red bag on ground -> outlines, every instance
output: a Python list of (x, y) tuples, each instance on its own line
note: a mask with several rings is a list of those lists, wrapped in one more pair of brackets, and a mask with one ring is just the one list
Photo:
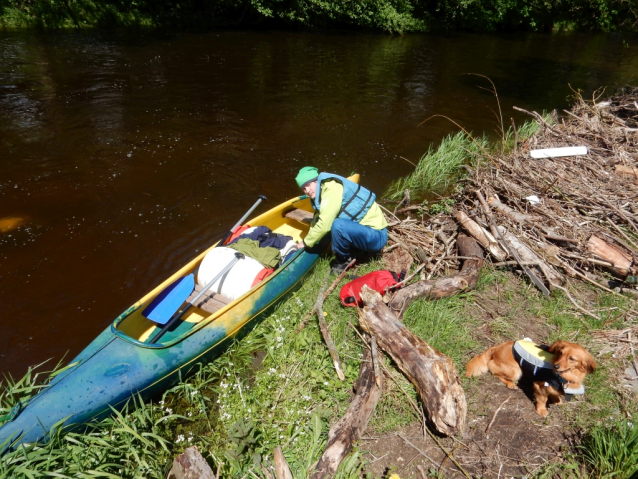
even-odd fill
[(387, 287), (395, 285), (402, 280), (405, 273), (402, 271), (400, 278), (396, 273), (386, 270), (381, 270), (369, 273), (353, 280), (345, 284), (340, 291), (340, 295), (341, 303), (347, 307), (363, 306), (360, 296), (361, 290), (364, 284), (383, 295)]

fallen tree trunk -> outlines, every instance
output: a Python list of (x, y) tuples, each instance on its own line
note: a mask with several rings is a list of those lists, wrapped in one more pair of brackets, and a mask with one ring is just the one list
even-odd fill
[(348, 409), (342, 418), (331, 427), (328, 436), (328, 442), (325, 450), (315, 469), (312, 479), (320, 479), (333, 476), (336, 472), (339, 465), (351, 450), (354, 442), (358, 440), (364, 432), (382, 393), (382, 387), (377, 386), (371, 353), (369, 349), (365, 349), (361, 364), (359, 377), (354, 386), (356, 393)]
[(545, 277), (547, 278), (550, 285), (550, 288), (556, 286), (561, 286), (564, 282), (563, 277), (551, 266), (547, 263), (539, 256), (528, 247), (520, 241), (521, 240), (503, 226), (499, 226), (498, 230), (501, 235), (517, 252), (524, 262), (529, 262), (536, 263)]
[(274, 447), (273, 456), (273, 460), (275, 468), (275, 474), (277, 479), (293, 479), (292, 473), (284, 456), (280, 446)]
[(488, 205), (492, 208), (508, 216), (518, 222), (522, 224), (528, 222), (533, 223), (536, 218), (531, 215), (521, 213), (506, 205), (500, 202), (500, 200), (496, 197), (489, 197), (487, 200)]
[(611, 266), (609, 269), (618, 276), (623, 278), (627, 276), (632, 263), (632, 257), (623, 251), (616, 247), (597, 237), (592, 235), (587, 243), (587, 251), (606, 261), (613, 264), (613, 269)]
[(360, 293), (364, 304), (363, 313), (359, 319), (362, 328), (377, 339), (379, 346), (390, 355), (400, 369), (414, 385), (423, 404), (427, 419), (438, 432), (447, 436), (463, 432), (466, 420), (467, 406), (463, 389), (460, 384), (458, 373), (451, 359), (430, 346), (411, 332), (397, 319), (389, 308), (384, 304), (380, 295), (365, 285)]
[(166, 479), (215, 479), (216, 476), (206, 461), (199, 452), (196, 446), (193, 446), (188, 448), (181, 454), (175, 458), (171, 469)]
[(484, 261), (483, 252), (475, 240), (463, 234), (459, 234), (457, 240), (459, 256), (473, 257), (477, 259), (465, 259), (459, 274), (434, 280), (425, 280), (414, 283), (398, 291), (389, 303), (390, 308), (400, 320), (409, 304), (417, 298), (437, 299), (449, 296), (474, 287), (478, 279), (479, 273)]
[(455, 218), (463, 228), (491, 254), (499, 262), (506, 260), (507, 254), (499, 246), (494, 236), (479, 225), (466, 214), (462, 211), (457, 211)]

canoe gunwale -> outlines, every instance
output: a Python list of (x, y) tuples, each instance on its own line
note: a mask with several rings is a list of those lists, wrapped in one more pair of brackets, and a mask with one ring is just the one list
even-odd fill
[[(288, 262), (275, 273), (271, 275), (257, 285), (241, 296), (214, 313), (206, 317), (197, 323), (190, 329), (180, 336), (176, 337), (165, 343), (147, 343), (136, 339), (129, 336), (116, 328), (129, 315), (122, 314), (119, 320), (111, 324), (111, 331), (115, 336), (136, 346), (149, 349), (164, 349), (173, 346), (189, 337), (220, 317), (263, 288), (280, 273), (284, 271), (296, 261), (303, 254), (308, 254), (302, 250), (298, 250)], [(136, 311), (143, 303), (139, 303), (129, 308), (130, 314)], [(289, 289), (284, 290), (274, 300), (274, 301), (287, 293)], [(262, 311), (255, 314), (257, 317)], [(252, 317), (246, 321), (247, 322), (251, 321)]]
[[(131, 306), (117, 317), (111, 324), (111, 333), (115, 336), (138, 347), (149, 349), (163, 349), (171, 347), (197, 332), (222, 316), (265, 287), (268, 283), (294, 264), (303, 254), (307, 254), (303, 249), (298, 251), (282, 266), (260, 283), (216, 312), (205, 317), (181, 335), (166, 342), (160, 343), (150, 343), (138, 340), (126, 334), (118, 328), (128, 317), (150, 301), (174, 280), (195, 270), (197, 266), (210, 251), (218, 246), (218, 242), (211, 246), (181, 268), (146, 295)], [(248, 221), (250, 223), (267, 217), (278, 211), (283, 213), (297, 203), (310, 198), (304, 194), (286, 201)], [(277, 295), (276, 299), (286, 294), (288, 290)]]

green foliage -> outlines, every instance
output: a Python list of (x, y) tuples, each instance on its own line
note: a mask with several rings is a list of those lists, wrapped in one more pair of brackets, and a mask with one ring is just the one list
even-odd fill
[(47, 28), (101, 26), (160, 26), (205, 27), (269, 24), (291, 27), (353, 28), (398, 33), (434, 30), (504, 31), (541, 31), (564, 30), (599, 31), (623, 31), (634, 32), (638, 30), (638, 8), (635, 3), (624, 0), (536, 0), (530, 1), (508, 0), (368, 0), (343, 2), (322, 0), (298, 0), (287, 2), (276, 0), (222, 0), (211, 2), (200, 0), (186, 0), (179, 2), (164, 0), (130, 0), (124, 2), (117, 0), (0, 0), (0, 25), (14, 27), (25, 26)]
[(578, 448), (581, 452), (585, 461), (591, 470), (593, 477), (600, 478), (629, 479), (638, 474), (638, 428), (632, 423), (626, 420), (618, 420), (604, 426), (596, 426), (587, 434), (582, 443)]
[(158, 405), (146, 404), (138, 398), (134, 398), (121, 412), (113, 411), (113, 416), (100, 422), (89, 424), (84, 432), (68, 432), (57, 426), (49, 432), (51, 439), (46, 445), (26, 444), (0, 457), (0, 477), (27, 478), (50, 476), (80, 478), (104, 477), (159, 478), (165, 477), (170, 456), (167, 440), (162, 437), (165, 433), (165, 421), (170, 421), (173, 417), (164, 415)]
[(404, 189), (410, 189), (412, 197), (418, 197), (436, 191), (443, 191), (456, 181), (462, 165), (476, 163), (478, 158), (484, 155), (484, 151), (488, 146), (487, 137), (482, 137), (473, 139), (463, 132), (459, 132), (455, 135), (451, 135), (444, 138), (438, 148), (430, 147), (426, 154), (421, 157), (413, 173), (392, 183), (385, 194), (386, 198), (393, 199), (402, 198)]

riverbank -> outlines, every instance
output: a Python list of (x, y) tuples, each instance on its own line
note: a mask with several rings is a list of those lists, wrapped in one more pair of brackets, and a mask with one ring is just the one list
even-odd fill
[(578, 5), (565, 1), (537, 4), (526, 2), (466, 3), (453, 0), (421, 3), (413, 1), (373, 0), (364, 5), (339, 2), (305, 2), (287, 3), (251, 0), (212, 4), (189, 0), (178, 4), (153, 2), (146, 0), (131, 3), (109, 2), (95, 2), (91, 0), (74, 0), (62, 2), (35, 1), (0, 4), (0, 26), (7, 28), (27, 28), (46, 29), (103, 27), (135, 28), (156, 27), (181, 28), (252, 28), (256, 27), (306, 29), (310, 28), (363, 30), (396, 33), (439, 31), (461, 31), (484, 32), (507, 31), (534, 31), (538, 32), (565, 31), (638, 32), (638, 11), (632, 3), (618, 0), (586, 1)]
[[(548, 298), (514, 265), (496, 266), (487, 262), (475, 290), (435, 301), (415, 300), (404, 313), (404, 323), (419, 337), (451, 358), (462, 375), (467, 360), (490, 345), (513, 338), (528, 336), (542, 343), (562, 339), (580, 343), (595, 355), (599, 369), (586, 380), (587, 395), (562, 406), (551, 408), (546, 420), (537, 415), (530, 399), (520, 390), (508, 390), (492, 377), (461, 379), (468, 403), (467, 429), (463, 437), (439, 439), (440, 445), (422, 431), (416, 391), (389, 359), (383, 359), (387, 374), (383, 395), (365, 434), (352, 455), (343, 462), (338, 477), (359, 477), (362, 470), (372, 477), (387, 477), (391, 471), (402, 477), (420, 477), (419, 465), (430, 477), (507, 476), (570, 477), (589, 473), (599, 476), (621, 469), (627, 478), (638, 462), (638, 451), (625, 447), (637, 433), (628, 422), (636, 411), (632, 382), (623, 379), (632, 355), (622, 331), (634, 332), (636, 317), (635, 302), (574, 275)], [(102, 422), (85, 434), (59, 434), (45, 447), (30, 446), (0, 461), (0, 475), (28, 475), (24, 472), (53, 471), (71, 476), (113, 474), (119, 477), (165, 477), (174, 456), (190, 445), (196, 445), (222, 477), (267, 477), (274, 446), (281, 446), (295, 477), (306, 477), (324, 450), (328, 429), (347, 410), (364, 349), (357, 332), (358, 318), (354, 308), (342, 308), (335, 293), (327, 298), (324, 309), (331, 334), (341, 356), (345, 382), (338, 379), (318, 328), (313, 321), (297, 333), (298, 322), (312, 309), (330, 265), (324, 259), (304, 286), (248, 336), (212, 364), (204, 365), (194, 377), (170, 390), (155, 403), (142, 405)], [(547, 171), (530, 167), (529, 150), (556, 140), (556, 133), (579, 122), (569, 114), (554, 124), (550, 115), (504, 136), (505, 143), (486, 148), (459, 136), (450, 151), (467, 151), (471, 174), (458, 183), (459, 170), (449, 171), (438, 185), (427, 185), (427, 191), (459, 184), (448, 199), (433, 204), (421, 203), (398, 207), (413, 218), (392, 226), (394, 234), (417, 226), (428, 239), (427, 259), (421, 271), (433, 278), (450, 275), (459, 265), (445, 241), (436, 238), (440, 231), (453, 240), (456, 211), (465, 210), (489, 229), (474, 198), (477, 187), (490, 188), (500, 184), (488, 175), (498, 178), (517, 162), (526, 161), (524, 170), (535, 176), (548, 175)], [(636, 163), (635, 135), (631, 130), (615, 137), (605, 133), (605, 128), (636, 128), (631, 101), (626, 102), (627, 116), (579, 101), (571, 113), (600, 121), (595, 136), (608, 143), (603, 152), (593, 151), (595, 165), (608, 173), (623, 194), (635, 187), (630, 176), (616, 174), (616, 165), (599, 164), (599, 155), (612, 158), (626, 153), (622, 162)], [(542, 205), (519, 213), (540, 215), (547, 222), (543, 208), (563, 200), (570, 214), (579, 214), (563, 196), (575, 201), (558, 181), (540, 189)], [(591, 214), (594, 222), (614, 236), (608, 218), (634, 243), (638, 237), (621, 215), (636, 215), (632, 205), (619, 204), (624, 214)], [(0, 395), (2, 416), (18, 398), (26, 393), (28, 379)], [(577, 271), (611, 279), (596, 262), (587, 264), (556, 254)], [(381, 259), (357, 267), (357, 275), (385, 267)], [(586, 244), (577, 234), (592, 227), (580, 224), (569, 238)], [(511, 224), (506, 214), (496, 213), (498, 224)], [(419, 162), (427, 165), (438, 152), (434, 150)], [(412, 200), (420, 195), (416, 182), (412, 187)], [(413, 241), (416, 235), (404, 234), (401, 241)], [(386, 203), (387, 209), (394, 210), (397, 203)], [(446, 458), (447, 451), (461, 467)], [(523, 224), (515, 233), (528, 230)], [(499, 190), (503, 203), (507, 197)]]

